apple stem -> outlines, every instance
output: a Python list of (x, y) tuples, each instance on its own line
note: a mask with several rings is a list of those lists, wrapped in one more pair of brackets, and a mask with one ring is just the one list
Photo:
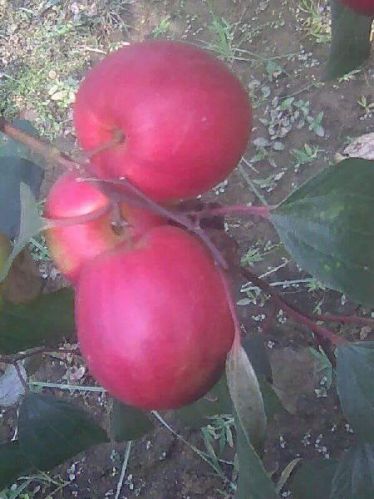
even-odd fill
[(92, 159), (92, 157), (100, 153), (109, 149), (111, 149), (125, 142), (125, 136), (121, 129), (116, 129), (113, 133), (113, 137), (109, 141), (104, 144), (101, 145), (96, 148), (86, 151), (85, 155), (88, 160)]
[(320, 340), (323, 345), (327, 341), (335, 346), (342, 345), (348, 343), (348, 340), (335, 334), (334, 332), (327, 328), (318, 324), (317, 323), (319, 317), (315, 318), (304, 313), (294, 306), (290, 304), (276, 291), (268, 283), (264, 281), (251, 271), (248, 269), (241, 269), (243, 276), (252, 282), (266, 293), (270, 295), (273, 301), (285, 312), (293, 319), (309, 328)]

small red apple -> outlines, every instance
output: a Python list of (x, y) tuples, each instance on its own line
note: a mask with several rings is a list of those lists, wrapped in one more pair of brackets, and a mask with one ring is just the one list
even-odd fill
[(341, 2), (345, 5), (358, 13), (368, 16), (374, 16), (374, 0), (341, 0)]
[(46, 239), (52, 256), (57, 266), (61, 271), (74, 285), (77, 281), (82, 265), (88, 260), (103, 252), (113, 248), (127, 238), (137, 238), (151, 227), (163, 223), (163, 219), (159, 216), (139, 208), (122, 204), (121, 209), (122, 215), (129, 226), (122, 231), (116, 232), (112, 224), (112, 214), (109, 200), (93, 183), (82, 181), (75, 173), (67, 173), (59, 178), (50, 191), (46, 201), (45, 214), (48, 218), (60, 220), (88, 215), (96, 211), (102, 210), (103, 214), (96, 219), (83, 223), (78, 223), (60, 227), (56, 226), (46, 231)]
[(169, 226), (153, 228), (136, 242), (122, 245), (91, 260), (82, 270), (76, 294), (76, 319), (80, 346), (91, 373), (113, 396), (126, 403), (144, 409), (172, 409), (190, 403), (204, 395), (218, 379), (224, 367), (226, 356), (232, 344), (234, 333), (234, 327), (222, 279), (212, 258), (200, 241), (180, 228)]
[(77, 94), (74, 110), (74, 120), (78, 139), (84, 150), (92, 150), (109, 143), (121, 131), (125, 137), (122, 143), (94, 155), (92, 163), (95, 174), (102, 178), (127, 177), (154, 200), (166, 202), (193, 197), (208, 190), (221, 181), (235, 168), (246, 148), (251, 128), (251, 108), (247, 93), (239, 81), (224, 64), (203, 50), (189, 44), (170, 41), (147, 41), (127, 46), (108, 56), (90, 71), (82, 83)]

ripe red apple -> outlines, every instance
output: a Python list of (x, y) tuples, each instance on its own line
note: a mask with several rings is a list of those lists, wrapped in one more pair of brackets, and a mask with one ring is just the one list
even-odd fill
[(95, 174), (102, 178), (127, 177), (147, 194), (157, 201), (172, 201), (196, 196), (208, 190), (227, 177), (237, 164), (246, 148), (251, 128), (251, 108), (247, 94), (239, 81), (224, 64), (206, 52), (189, 44), (170, 41), (147, 41), (127, 46), (108, 56), (88, 73), (77, 93), (74, 111), (74, 120), (78, 139), (84, 150), (93, 150), (110, 142), (121, 131), (125, 137), (122, 143), (94, 155), (92, 163)]
[(114, 230), (109, 200), (93, 183), (80, 181), (78, 175), (71, 173), (67, 173), (59, 178), (50, 191), (46, 201), (45, 214), (48, 218), (60, 220), (88, 215), (98, 210), (103, 210), (103, 214), (94, 220), (83, 223), (72, 224), (64, 227), (54, 227), (46, 231), (46, 239), (52, 256), (57, 266), (61, 271), (72, 283), (76, 283), (83, 264), (88, 260), (103, 252), (113, 248), (127, 238), (137, 238), (151, 227), (163, 223), (163, 219), (159, 216), (139, 208), (123, 204), (121, 208), (122, 215), (128, 225), (120, 232)]
[(169, 226), (153, 228), (136, 242), (129, 245), (125, 244), (90, 261), (82, 270), (76, 294), (76, 319), (80, 346), (91, 373), (113, 396), (126, 403), (144, 409), (173, 409), (192, 402), (206, 393), (218, 379), (225, 364), (225, 359), (233, 341), (234, 327), (221, 277), (209, 253), (199, 240), (180, 228)]
[(368, 16), (374, 16), (374, 0), (341, 0), (341, 2), (345, 5), (358, 13)]

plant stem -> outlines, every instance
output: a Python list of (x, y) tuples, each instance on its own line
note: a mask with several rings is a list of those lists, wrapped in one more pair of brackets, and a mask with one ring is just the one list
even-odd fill
[(347, 343), (347, 340), (337, 335), (329, 329), (323, 326), (318, 325), (312, 317), (299, 310), (294, 306), (290, 304), (279, 294), (274, 290), (272, 286), (258, 277), (258, 276), (248, 269), (242, 269), (241, 271), (244, 276), (265, 292), (271, 296), (274, 301), (278, 304), (281, 309), (298, 322), (306, 326), (310, 329), (323, 341), (328, 341), (334, 345), (337, 346)]
[(217, 208), (210, 208), (199, 211), (189, 212), (188, 214), (193, 216), (199, 219), (209, 216), (229, 215), (233, 214), (242, 215), (252, 215), (267, 219), (269, 218), (271, 207), (267, 206), (258, 206), (236, 205), (230, 205), (226, 206)]
[(15, 127), (4, 118), (0, 116), (0, 131), (9, 137), (25, 145), (34, 152), (42, 156), (48, 161), (59, 164), (69, 170), (76, 169), (79, 165), (74, 161), (54, 146)]
[(323, 314), (316, 316), (316, 320), (327, 322), (336, 322), (344, 324), (351, 324), (355, 325), (368, 326), (374, 329), (374, 319), (368, 318), (352, 315), (347, 316), (345, 315)]
[(200, 226), (196, 226), (186, 215), (178, 213), (160, 205), (148, 197), (129, 180), (124, 178), (117, 180), (101, 180), (94, 178), (86, 180), (96, 182), (103, 186), (109, 185), (121, 186), (123, 190), (108, 193), (108, 195), (113, 196), (119, 200), (121, 199), (130, 203), (140, 205), (160, 215), (177, 223), (198, 236), (203, 241), (210, 251), (218, 265), (224, 269), (228, 269), (228, 264), (219, 250), (212, 242), (204, 230)]

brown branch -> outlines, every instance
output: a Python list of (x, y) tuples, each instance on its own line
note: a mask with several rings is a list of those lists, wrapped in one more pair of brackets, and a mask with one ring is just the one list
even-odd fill
[(74, 161), (55, 147), (39, 138), (33, 136), (15, 127), (4, 118), (0, 116), (0, 131), (9, 137), (23, 144), (29, 148), (34, 152), (42, 156), (48, 161), (59, 164), (69, 170), (81, 168), (83, 166)]
[(316, 316), (316, 320), (327, 322), (336, 322), (344, 324), (351, 324), (359, 326), (368, 326), (374, 329), (374, 319), (351, 315), (348, 316), (344, 315), (325, 314), (321, 314)]
[(315, 321), (314, 318), (303, 312), (294, 306), (290, 304), (276, 291), (270, 285), (248, 269), (240, 269), (243, 275), (266, 293), (270, 295), (274, 301), (278, 304), (281, 309), (298, 322), (306, 326), (311, 330), (323, 341), (327, 341), (336, 346), (348, 343), (346, 339), (339, 336), (329, 329), (323, 326), (318, 325)]

